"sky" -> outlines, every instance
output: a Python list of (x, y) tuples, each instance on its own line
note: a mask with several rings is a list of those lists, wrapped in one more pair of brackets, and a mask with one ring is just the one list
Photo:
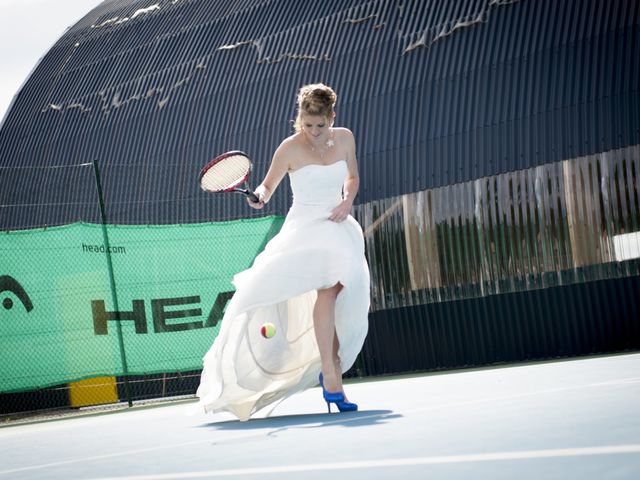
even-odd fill
[(0, 0), (0, 122), (4, 117), (13, 98), (39, 60), (54, 44), (68, 28), (72, 26), (103, 0)]

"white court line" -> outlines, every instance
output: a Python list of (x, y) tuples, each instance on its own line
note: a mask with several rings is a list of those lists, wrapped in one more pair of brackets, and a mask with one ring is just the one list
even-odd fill
[(489, 403), (504, 400), (509, 400), (526, 397), (577, 390), (585, 388), (589, 388), (618, 385), (627, 385), (635, 383), (640, 383), (640, 377), (629, 378), (588, 384), (553, 388), (528, 392), (501, 395), (489, 397), (447, 403), (430, 405), (403, 410), (399, 413), (414, 413), (446, 409), (453, 407), (458, 407), (484, 403)]
[(168, 474), (156, 474), (135, 476), (101, 477), (92, 480), (171, 480), (235, 476), (257, 475), (300, 472), (394, 467), (442, 464), (451, 464), (477, 462), (572, 457), (602, 455), (640, 453), (640, 444), (540, 450), (531, 450), (507, 452), (497, 452), (473, 454), (407, 458), (318, 464), (233, 469), (200, 471)]
[[(139, 449), (115, 452), (110, 454), (106, 454), (73, 458), (59, 461), (4, 470), (0, 470), (0, 475), (48, 468), (79, 463), (89, 462), (90, 461), (107, 459), (156, 451), (166, 449), (174, 449), (182, 447), (204, 443), (212, 443), (214, 439), (208, 438), (207, 439), (174, 444), (169, 444)], [(238, 435), (225, 440), (231, 441), (258, 436), (263, 436), (262, 433), (258, 434), (254, 432), (249, 434)]]

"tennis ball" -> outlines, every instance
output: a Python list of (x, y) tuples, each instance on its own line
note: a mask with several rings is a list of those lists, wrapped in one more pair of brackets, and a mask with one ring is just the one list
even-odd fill
[(276, 333), (276, 329), (274, 324), (273, 324), (269, 322), (263, 324), (261, 328), (261, 335), (265, 338), (269, 339), (273, 337)]

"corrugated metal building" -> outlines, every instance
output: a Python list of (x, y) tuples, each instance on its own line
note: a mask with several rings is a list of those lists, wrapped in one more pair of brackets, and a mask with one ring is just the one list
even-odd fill
[[(235, 198), (207, 196), (197, 189), (197, 175), (202, 165), (216, 153), (232, 149), (248, 151), (257, 163), (253, 178), (261, 178), (278, 143), (291, 132), (296, 88), (308, 82), (323, 81), (338, 91), (337, 124), (350, 127), (357, 137), (361, 184), (354, 213), (364, 228), (373, 288), (370, 334), (355, 373), (374, 374), (455, 367), (635, 349), (640, 348), (640, 199), (640, 4), (632, 0), (453, 0), (346, 0), (321, 2), (182, 0), (106, 0), (68, 31), (41, 60), (17, 95), (0, 129), (0, 228), (15, 230), (79, 222), (100, 222), (90, 161), (100, 166), (110, 224), (179, 224), (236, 219), (256, 215)], [(285, 184), (261, 215), (285, 215), (290, 201)]]

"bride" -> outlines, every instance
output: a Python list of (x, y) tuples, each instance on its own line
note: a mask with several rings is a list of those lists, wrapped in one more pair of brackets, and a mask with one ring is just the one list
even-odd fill
[[(252, 208), (261, 209), (269, 200), (285, 175), (289, 173), (293, 202), (281, 230), (255, 259), (252, 267), (234, 276), (235, 293), (227, 308), (214, 344), (204, 358), (204, 368), (197, 394), (205, 411), (228, 411), (245, 421), (258, 410), (301, 390), (320, 384), (323, 388), (323, 397), (330, 411), (334, 403), (340, 412), (357, 410), (357, 405), (347, 400), (341, 377), (353, 364), (363, 344), (368, 329), (369, 287), (369, 271), (364, 255), (364, 243), (360, 226), (349, 213), (360, 184), (353, 135), (347, 128), (334, 128), (336, 93), (324, 84), (310, 84), (298, 91), (295, 133), (284, 140), (277, 149), (265, 178), (254, 191), (260, 202), (247, 201)], [(271, 339), (260, 335), (261, 326), (268, 322), (275, 325), (275, 334)]]

